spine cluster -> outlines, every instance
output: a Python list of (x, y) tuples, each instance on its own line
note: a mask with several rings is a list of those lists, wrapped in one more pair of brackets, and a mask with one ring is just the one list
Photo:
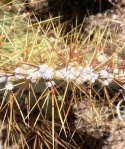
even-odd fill
[[(51, 87), (57, 84), (55, 84), (54, 80), (57, 78), (59, 78), (65, 81), (66, 82), (74, 82), (77, 84), (81, 84), (85, 82), (88, 82), (92, 84), (96, 82), (97, 81), (98, 81), (103, 84), (101, 85), (107, 86), (115, 79), (119, 80), (120, 77), (123, 80), (125, 80), (125, 71), (122, 72), (124, 73), (118, 73), (119, 71), (119, 69), (115, 69), (111, 72), (110, 73), (108, 68), (108, 70), (102, 70), (94, 71), (94, 70), (90, 64), (88, 63), (87, 62), (85, 66), (79, 65), (74, 65), (73, 63), (69, 63), (68, 66), (65, 67), (59, 70), (55, 70), (51, 67), (46, 64), (43, 64), (38, 67), (34, 67), (29, 65), (24, 64), (20, 67), (18, 67), (12, 72), (14, 73), (5, 73), (1, 72), (0, 75), (0, 83), (5, 83), (5, 89), (10, 90), (11, 90), (14, 88), (14, 84), (13, 86), (14, 81), (22, 80), (29, 80), (33, 83), (34, 83), (40, 79), (44, 79), (46, 84), (46, 86)], [(125, 85), (123, 82), (123, 89)]]

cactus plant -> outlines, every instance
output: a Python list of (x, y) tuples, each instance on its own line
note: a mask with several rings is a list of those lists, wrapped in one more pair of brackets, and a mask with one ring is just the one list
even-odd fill
[[(120, 15), (115, 14), (108, 16), (109, 10), (100, 15), (100, 12), (94, 16), (88, 16), (80, 26), (79, 23), (78, 18), (76, 18), (75, 27), (71, 24), (72, 31), (65, 32), (66, 28), (65, 24), (60, 16), (53, 17), (40, 21), (37, 17), (39, 14), (38, 8), (33, 5), (30, 5), (30, 11), (29, 12), (25, 10), (25, 4), (31, 3), (23, 0), (19, 4), (13, 0), (11, 5), (3, 4), (0, 10), (1, 19), (0, 20), (0, 94), (1, 100), (0, 104), (1, 116), (1, 137), (3, 139), (0, 143), (0, 147), (6, 148), (12, 146), (18, 148), (17, 144), (22, 148), (65, 148), (69, 149), (86, 148), (92, 146), (96, 147), (97, 143), (94, 144), (94, 140), (101, 143), (98, 144), (99, 148), (109, 146), (113, 148), (114, 145), (111, 146), (113, 139), (112, 135), (114, 131), (111, 126), (115, 125), (115, 131), (122, 126), (124, 132), (124, 125), (122, 122), (124, 119), (124, 95), (125, 85), (124, 32), (124, 14)], [(31, 16), (34, 16), (36, 23), (32, 22)], [(78, 1), (73, 1), (74, 5), (79, 5)], [(121, 145), (123, 148), (124, 144), (122, 141)], [(3, 138), (3, 132), (5, 132), (4, 136), (7, 136)], [(125, 135), (120, 135), (122, 139)], [(113, 8), (114, 13), (117, 9)], [(105, 133), (109, 133), (108, 137)], [(121, 123), (118, 122), (120, 118)], [(103, 18), (107, 15), (106, 19)]]

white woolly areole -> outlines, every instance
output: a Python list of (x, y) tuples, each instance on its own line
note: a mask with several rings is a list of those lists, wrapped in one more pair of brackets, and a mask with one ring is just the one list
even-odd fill
[(40, 65), (39, 68), (40, 68), (39, 71), (40, 72), (42, 77), (44, 78), (42, 79), (52, 79), (53, 78), (55, 73), (54, 72), (53, 68), (50, 67), (46, 64), (42, 64), (44, 65)]
[(14, 72), (17, 73), (25, 74), (25, 69), (24, 69), (20, 67), (16, 68)]
[(4, 73), (0, 73), (0, 83), (2, 83), (6, 81), (7, 79), (6, 75)]
[(103, 78), (107, 78), (109, 74), (106, 70), (102, 70), (98, 73), (100, 73), (100, 77)]
[(49, 81), (45, 82), (46, 84), (46, 86), (51, 87), (55, 85), (55, 82), (53, 81)]
[(26, 70), (20, 67), (19, 67), (17, 68), (16, 68), (14, 72), (15, 72), (15, 77), (18, 79), (24, 79), (25, 77), (24, 73), (25, 74), (26, 74)]
[(31, 73), (30, 74), (26, 79), (30, 79), (32, 83), (34, 83), (38, 80), (37, 79), (42, 77), (40, 72), (38, 71)]
[(88, 65), (84, 68), (83, 66), (79, 66), (75, 68), (76, 67), (70, 66), (66, 67), (56, 72), (56, 76), (57, 76), (68, 82), (71, 81), (75, 81), (79, 84), (84, 83), (82, 82), (91, 81), (89, 82), (94, 83), (95, 81), (98, 77), (98, 75), (94, 73), (94, 72), (91, 66)]
[(113, 71), (114, 74), (118, 74), (119, 73), (119, 69), (117, 68), (116, 67)]
[(6, 90), (12, 90), (14, 87), (13, 83), (11, 82), (7, 82), (5, 86)]
[(39, 66), (40, 69), (38, 70), (42, 73), (43, 73), (47, 70), (49, 66), (47, 64), (43, 64)]
[(62, 69), (59, 71), (57, 71), (56, 75), (59, 75), (57, 76), (63, 79), (68, 82), (75, 79), (76, 78), (74, 74), (75, 74), (75, 68), (73, 66), (69, 66), (67, 67), (66, 67)]

